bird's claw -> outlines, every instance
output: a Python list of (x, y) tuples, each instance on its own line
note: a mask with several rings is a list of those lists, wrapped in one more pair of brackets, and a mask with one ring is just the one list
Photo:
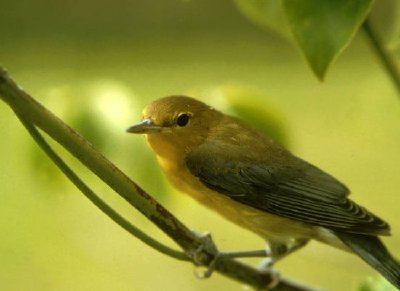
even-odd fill
[(275, 262), (273, 258), (272, 257), (268, 257), (263, 260), (260, 263), (257, 268), (258, 270), (267, 272), (269, 273), (271, 278), (271, 282), (266, 286), (266, 290), (274, 289), (279, 283), (280, 281), (280, 276), (279, 272), (278, 272), (272, 268)]
[(195, 271), (195, 276), (199, 279), (205, 279), (210, 278), (215, 269), (216, 263), (219, 258), (219, 256), (216, 256), (206, 268), (205, 271), (204, 271), (197, 269)]
[[(213, 241), (209, 232), (203, 233), (199, 233), (192, 231), (201, 242), (198, 248), (188, 254), (192, 258), (194, 262), (197, 266), (202, 266), (206, 265), (205, 260), (206, 262), (204, 251), (213, 256), (212, 260), (207, 264), (205, 271), (201, 270), (198, 267), (195, 271), (195, 276), (200, 279), (206, 279), (210, 277), (215, 270), (217, 265), (218, 261), (224, 258), (230, 258), (241, 257), (244, 253), (229, 253), (219, 252)], [(279, 282), (280, 278), (279, 273), (272, 269), (272, 267), (275, 261), (271, 255), (271, 250), (267, 249), (265, 251), (266, 259), (264, 259), (258, 267), (259, 270), (269, 272), (272, 278), (271, 282), (267, 287), (267, 289), (271, 289), (275, 287)]]
[(272, 257), (266, 257), (266, 258), (262, 260), (259, 264), (257, 268), (260, 270), (270, 270), (274, 264), (275, 263)]
[(196, 249), (188, 253), (188, 256), (191, 257), (196, 265), (204, 265), (205, 260), (203, 251), (207, 252), (215, 257), (219, 254), (218, 250), (213, 241), (209, 232), (202, 233), (198, 233), (194, 231), (193, 232), (200, 241), (201, 243)]
[(271, 268), (267, 271), (269, 271), (271, 277), (271, 281), (266, 287), (267, 290), (270, 290), (275, 288), (279, 283), (281, 278), (279, 272), (274, 270), (274, 269)]
[(204, 255), (203, 251), (205, 251), (213, 256), (212, 261), (208, 264), (207, 268), (203, 273), (198, 270), (195, 271), (195, 276), (200, 279), (205, 279), (210, 277), (214, 271), (216, 263), (220, 257), (220, 254), (211, 237), (211, 235), (209, 232), (203, 233), (199, 233), (192, 231), (201, 242), (198, 248), (189, 254), (189, 255), (193, 260), (196, 265), (200, 266), (204, 265)]

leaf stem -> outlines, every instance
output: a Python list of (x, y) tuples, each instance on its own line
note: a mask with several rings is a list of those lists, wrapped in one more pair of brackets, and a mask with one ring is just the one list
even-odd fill
[(387, 50), (384, 46), (382, 40), (374, 29), (371, 23), (370, 19), (367, 18), (364, 23), (363, 27), (372, 47), (374, 50), (377, 56), (386, 70), (388, 74), (395, 86), (400, 96), (400, 72), (395, 60), (391, 54)]

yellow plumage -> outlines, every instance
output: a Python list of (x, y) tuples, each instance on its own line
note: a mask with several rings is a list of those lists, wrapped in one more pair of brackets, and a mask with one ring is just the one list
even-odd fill
[(388, 235), (390, 231), (389, 224), (347, 198), (349, 191), (343, 184), (325, 172), (295, 156), (268, 137), (235, 118), (224, 114), (192, 98), (181, 96), (170, 96), (155, 101), (144, 109), (142, 122), (128, 129), (129, 132), (146, 134), (147, 140), (157, 157), (158, 162), (169, 180), (175, 187), (234, 223), (259, 235), (269, 243), (271, 250), (271, 256), (274, 262), (306, 244), (309, 239), (315, 239), (341, 249), (356, 253), (377, 270), (396, 286), (400, 287), (400, 266), (391, 256), (379, 239), (377, 235)]

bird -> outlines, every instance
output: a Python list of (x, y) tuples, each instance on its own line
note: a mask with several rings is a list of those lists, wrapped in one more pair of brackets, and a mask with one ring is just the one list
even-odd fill
[(378, 236), (390, 236), (390, 226), (383, 220), (355, 202), (349, 199), (350, 190), (341, 182), (329, 174), (293, 154), (271, 138), (237, 118), (226, 114), (192, 97), (175, 95), (157, 99), (144, 108), (141, 121), (127, 129), (128, 133), (144, 134), (161, 168), (170, 182), (176, 189), (189, 195), (201, 204), (216, 212), (237, 225), (258, 235), (266, 241), (269, 247), (269, 256), (274, 263), (306, 245), (312, 239), (357, 255), (400, 290), (400, 264), (389, 252)]

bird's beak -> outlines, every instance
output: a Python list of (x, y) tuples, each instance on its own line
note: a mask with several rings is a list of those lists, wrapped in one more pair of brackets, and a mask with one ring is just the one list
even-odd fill
[(159, 132), (164, 131), (166, 128), (162, 126), (156, 125), (154, 123), (150, 118), (146, 118), (148, 119), (145, 119), (139, 123), (130, 127), (126, 130), (128, 133), (143, 134)]

